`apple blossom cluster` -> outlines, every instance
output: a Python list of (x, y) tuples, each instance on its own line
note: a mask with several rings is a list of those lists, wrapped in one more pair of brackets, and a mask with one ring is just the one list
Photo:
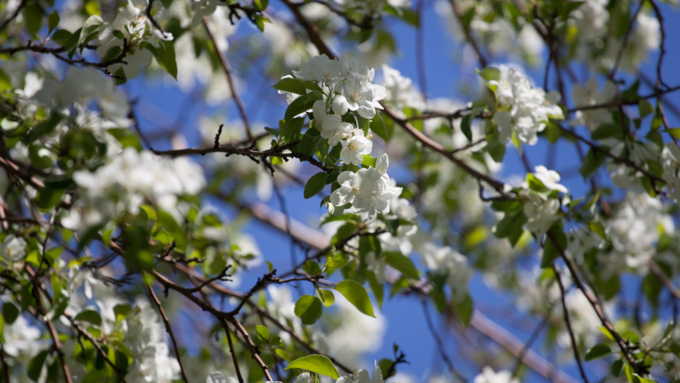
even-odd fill
[(517, 68), (500, 65), (498, 69), (499, 73), (498, 79), (493, 79), (487, 82), (495, 94), (499, 108), (494, 114), (493, 120), (500, 128), (500, 143), (506, 143), (513, 137), (520, 141), (529, 145), (534, 145), (537, 141), (537, 133), (544, 130), (549, 119), (560, 119), (564, 118), (562, 110), (557, 104), (560, 98), (559, 94), (554, 91), (547, 93), (541, 88), (532, 86), (528, 78), (520, 72)]
[(365, 217), (369, 220), (373, 220), (377, 214), (389, 212), (390, 201), (401, 194), (403, 188), (393, 186), (386, 171), (389, 164), (387, 154), (383, 153), (378, 159), (375, 167), (362, 168), (355, 172), (349, 171), (345, 171), (339, 174), (337, 180), (340, 187), (331, 193), (330, 203), (337, 209), (340, 208), (340, 210), (348, 204), (352, 204), (352, 211)]
[[(355, 170), (349, 170), (348, 165), (361, 166), (364, 162), (364, 156), (370, 155), (373, 148), (372, 135), (359, 127), (358, 117), (369, 120), (376, 117), (376, 109), (382, 109), (380, 102), (386, 95), (385, 87), (372, 83), (376, 72), (352, 58), (329, 59), (326, 55), (311, 57), (300, 65), (300, 70), (292, 72), (296, 79), (314, 82), (322, 92), (322, 99), (315, 101), (312, 107), (313, 117), (313, 127), (319, 131), (322, 138), (326, 139), (330, 147), (342, 146), (339, 156), (346, 169), (337, 176), (338, 188), (334, 188), (327, 206), (332, 213), (338, 215), (351, 207), (351, 211), (369, 220), (373, 220), (379, 214), (389, 212), (389, 201), (401, 194), (402, 189), (394, 185), (387, 173), (390, 158), (384, 153), (379, 156), (375, 166), (370, 166)], [(289, 94), (286, 99), (291, 103), (298, 97)]]
[[(527, 195), (528, 199), (523, 206), (523, 211), (528, 220), (524, 225), (525, 229), (540, 236), (550, 229), (553, 223), (559, 219), (560, 215), (560, 200), (550, 197), (553, 191), (564, 193), (569, 192), (563, 185), (559, 184), (561, 178), (559, 174), (553, 170), (549, 170), (543, 166), (537, 166), (533, 175), (533, 179), (529, 179), (522, 187), (529, 189)], [(540, 181), (540, 184), (536, 185), (535, 180)]]
[(62, 221), (65, 227), (75, 230), (82, 230), (105, 223), (126, 213), (137, 214), (139, 207), (149, 198), (162, 208), (170, 212), (176, 211), (177, 197), (184, 194), (197, 194), (206, 183), (201, 167), (184, 157), (173, 159), (158, 157), (149, 151), (138, 152), (133, 148), (127, 148), (105, 165), (93, 172), (79, 171), (73, 175), (75, 183), (83, 189), (84, 193), (76, 197), (74, 206)]
[[(608, 80), (604, 85), (602, 91), (599, 90), (600, 86), (595, 78), (590, 78), (585, 85), (575, 84), (572, 91), (572, 98), (576, 107), (586, 107), (596, 105), (602, 105), (612, 101), (616, 95), (617, 90), (615, 84)], [(576, 111), (575, 115), (575, 119), (571, 121), (571, 125), (583, 125), (587, 127), (592, 131), (603, 124), (612, 122), (611, 110), (604, 108), (596, 108)]]
[(325, 55), (311, 57), (308, 61), (302, 63), (299, 71), (293, 71), (296, 78), (303, 80), (316, 82), (323, 91), (326, 108), (331, 109), (333, 113), (339, 116), (344, 116), (350, 110), (358, 113), (362, 118), (371, 119), (376, 115), (376, 109), (383, 109), (379, 102), (386, 97), (386, 91), (382, 85), (372, 84), (375, 74), (375, 70), (364, 65), (357, 60), (344, 56), (339, 59), (330, 59)]
[[(171, 33), (157, 29), (146, 15), (146, 10), (149, 0), (139, 1), (128, 0), (127, 5), (120, 8), (114, 20), (110, 23), (106, 23), (97, 16), (92, 16), (86, 21), (85, 26), (100, 24), (98, 37), (99, 45), (96, 52), (103, 58), (114, 58), (128, 48), (129, 52), (125, 55), (124, 62), (109, 65), (108, 70), (115, 74), (121, 69), (127, 79), (135, 79), (139, 74), (142, 68), (150, 65), (153, 55), (151, 51), (144, 47), (143, 43), (147, 43), (156, 48), (161, 48), (161, 41), (170, 41), (174, 39)], [(162, 18), (163, 9), (159, 8), (154, 17), (159, 20)]]

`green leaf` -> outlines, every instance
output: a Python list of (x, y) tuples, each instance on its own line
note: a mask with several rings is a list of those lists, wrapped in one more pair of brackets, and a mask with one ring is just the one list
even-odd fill
[(474, 117), (474, 112), (463, 117), (461, 123), (460, 128), (461, 126), (461, 130), (470, 143), (472, 141), (471, 122)]
[(316, 297), (309, 295), (304, 295), (300, 297), (296, 303), (294, 312), (296, 316), (297, 316), (301, 319), (303, 324), (307, 325), (311, 325), (315, 323), (321, 316), (323, 312), (323, 306), (321, 301)]
[(111, 128), (106, 131), (114, 137), (124, 147), (122, 148), (132, 147), (140, 151), (143, 149), (139, 138), (131, 129), (127, 128)]
[(48, 21), (49, 30), (48, 33), (49, 34), (54, 30), (59, 23), (60, 21), (60, 17), (56, 10), (49, 14)]
[(680, 128), (672, 128), (665, 130), (665, 132), (676, 138), (680, 138)]
[(560, 249), (562, 250), (566, 249), (567, 243), (567, 239), (563, 232), (555, 226), (549, 232), (556, 241), (559, 248), (555, 246), (552, 239), (546, 238), (544, 246), (543, 257), (541, 263), (541, 268), (546, 268), (551, 267), (554, 261), (559, 257), (561, 252)]
[(312, 108), (313, 105), (316, 101), (324, 99), (322, 93), (317, 91), (313, 91), (295, 99), (288, 107), (285, 113), (285, 120), (290, 121), (296, 116)]
[(384, 255), (388, 265), (399, 271), (408, 278), (414, 279), (418, 279), (419, 275), (418, 271), (410, 259), (399, 252), (388, 252)]
[(273, 136), (277, 138), (280, 136), (281, 132), (279, 129), (271, 128), (267, 127), (263, 128), (269, 133), (273, 135)]
[(498, 81), (500, 78), (500, 70), (496, 68), (492, 67), (487, 67), (481, 70), (481, 71), (476, 69), (477, 74), (479, 75), (488, 82), (493, 80)]
[(300, 137), (302, 126), (304, 124), (305, 118), (295, 118), (285, 123), (282, 131), (283, 135), (282, 137), (286, 143), (290, 143), (295, 141), (299, 139)]
[(301, 80), (293, 78), (283, 78), (276, 84), (272, 86), (272, 88), (283, 91), (297, 94), (302, 95), (306, 95), (307, 91), (304, 84)]
[(656, 383), (656, 381), (654, 380), (642, 377), (637, 374), (633, 373), (634, 381), (634, 383)]
[(304, 189), (303, 195), (305, 199), (309, 199), (322, 191), (326, 185), (326, 179), (328, 174), (324, 172), (320, 172), (309, 178), (307, 182)]
[(318, 289), (317, 292), (321, 301), (325, 307), (330, 307), (334, 304), (335, 298), (333, 292), (329, 290), (323, 289)]
[(361, 312), (371, 317), (375, 317), (370, 299), (364, 287), (360, 284), (352, 280), (346, 280), (339, 283), (334, 289), (339, 292)]
[(41, 28), (42, 20), (43, 15), (41, 7), (33, 1), (30, 1), (23, 9), (23, 13), (25, 21), (26, 28), (29, 33), (32, 37), (36, 39), (38, 38), (37, 34)]
[(601, 140), (609, 138), (623, 138), (622, 127), (620, 124), (610, 123), (600, 125), (600, 126), (592, 132), (591, 137), (594, 140)]
[[(71, 34), (69, 38), (64, 45), (65, 50), (67, 53), (69, 58), (72, 58), (76, 51), (79, 44), (80, 38), (83, 32), (83, 28), (81, 28), (72, 34)], [(59, 31), (58, 30), (55, 34), (56, 37), (56, 35)]]
[(313, 156), (316, 152), (323, 142), (323, 138), (320, 135), (320, 131), (314, 128), (309, 128), (305, 133), (301, 139), (299, 145), (297, 146), (295, 151), (309, 156)]
[(62, 115), (56, 112), (52, 112), (49, 117), (36, 125), (22, 140), (24, 144), (28, 145), (32, 143), (39, 138), (44, 135), (50, 134), (56, 127), (62, 119)]
[(606, 159), (605, 155), (591, 148), (587, 154), (579, 171), (583, 178), (586, 179), (596, 172), (604, 163)]
[(278, 356), (290, 363), (291, 359), (289, 354), (283, 350), (279, 348), (278, 348), (273, 351), (278, 355)]
[(464, 298), (458, 302), (453, 301), (453, 307), (457, 316), (465, 328), (469, 325), (472, 315), (474, 311), (474, 305), (472, 300), (468, 293)]
[(332, 362), (326, 357), (322, 355), (310, 355), (295, 360), (288, 366), (284, 369), (286, 370), (294, 368), (305, 370), (322, 375), (330, 377), (334, 379), (338, 379), (339, 375)]
[(272, 273), (273, 269), (273, 265), (268, 261), (266, 261), (266, 263), (268, 267), (269, 273)]
[(51, 38), (54, 42), (61, 46), (64, 47), (72, 36), (71, 32), (64, 30), (60, 29), (56, 31), (55, 31)]
[(75, 317), (76, 322), (77, 321), (86, 321), (95, 325), (100, 326), (102, 322), (102, 319), (99, 313), (93, 310), (86, 310), (81, 312)]
[(642, 118), (654, 112), (655, 108), (645, 99), (641, 99), (638, 104), (640, 118)]
[(134, 312), (134, 309), (128, 304), (119, 304), (114, 307), (114, 313), (116, 316), (116, 320), (117, 322), (128, 317), (128, 316)]
[(8, 75), (0, 67), (0, 92), (13, 88), (12, 87), (11, 81)]
[(32, 380), (37, 382), (39, 378), (44, 364), (46, 359), (49, 354), (49, 350), (44, 350), (34, 357), (30, 362), (28, 366), (28, 375)]
[(5, 323), (10, 324), (14, 323), (14, 321), (18, 318), (20, 311), (18, 307), (11, 302), (5, 302), (3, 305), (2, 309), (2, 313), (4, 318)]
[(63, 180), (58, 180), (45, 182), (45, 187), (39, 190), (36, 199), (36, 205), (41, 209), (48, 210), (59, 204), (63, 195), (74, 183), (69, 179), (65, 179)]
[(600, 358), (607, 355), (611, 353), (611, 351), (610, 347), (604, 344), (598, 344), (589, 349), (586, 353), (584, 357), (586, 361), (588, 361)]
[(101, 59), (102, 62), (107, 62), (112, 60), (118, 57), (122, 51), (122, 47), (120, 46), (114, 46), (110, 48), (109, 48), (102, 58)]
[(81, 30), (80, 34), (78, 34), (78, 40), (76, 46), (73, 48), (74, 50), (84, 42), (86, 41), (89, 36), (98, 30), (100, 26), (104, 23), (103, 19), (97, 15), (91, 15), (85, 22)]
[(257, 325), (256, 328), (257, 333), (260, 338), (265, 341), (268, 341), (270, 337), (270, 333), (268, 329), (264, 326), (260, 325)]
[(371, 120), (370, 125), (371, 131), (377, 135), (381, 138), (388, 144), (393, 134), (393, 128), (394, 130), (393, 124), (385, 124), (381, 114), (377, 113), (375, 117)]
[(314, 276), (320, 273), (321, 269), (319, 265), (316, 261), (312, 260), (308, 260), (302, 267), (305, 272), (310, 276)]
[(156, 59), (160, 66), (166, 70), (173, 78), (177, 79), (177, 68), (176, 57), (175, 53), (174, 46), (171, 41), (159, 41), (159, 48), (154, 51)]

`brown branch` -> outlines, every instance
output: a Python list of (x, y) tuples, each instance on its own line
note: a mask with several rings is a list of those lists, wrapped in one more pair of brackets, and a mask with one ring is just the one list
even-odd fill
[(243, 155), (252, 159), (260, 158), (260, 160), (264, 160), (268, 157), (295, 158), (306, 161), (324, 171), (330, 173), (334, 168), (327, 167), (311, 156), (295, 152), (283, 152), (286, 150), (294, 147), (299, 144), (299, 140), (287, 144), (276, 146), (264, 151), (260, 151), (248, 148), (240, 148), (229, 145), (223, 146), (216, 148), (214, 146), (202, 148), (190, 148), (175, 150), (158, 150), (150, 149), (154, 154), (159, 155), (175, 157), (189, 155), (204, 155), (210, 153), (224, 153), (228, 155)]
[(303, 27), (306, 31), (309, 37), (310, 41), (316, 46), (320, 53), (325, 55), (332, 59), (336, 57), (336, 56), (325, 43), (320, 37), (318, 28), (307, 20), (302, 14), (296, 5), (289, 0), (281, 0), (291, 11), (294, 15), (296, 19)]
[(560, 289), (562, 306), (563, 306), (564, 317), (570, 338), (575, 359), (577, 363), (579, 370), (584, 382), (588, 383), (588, 380), (581, 362), (580, 355), (578, 347), (571, 324), (569, 313), (566, 303), (565, 295), (566, 295), (564, 286), (561, 279), (560, 273), (558, 269), (554, 263), (553, 263), (552, 267), (555, 274), (555, 278), (557, 282)]
[(640, 368), (636, 363), (622, 337), (616, 331), (611, 323), (606, 317), (598, 301), (593, 295), (585, 286), (581, 281), (577, 273), (575, 268), (551, 232), (546, 233), (547, 239), (551, 241), (553, 245), (557, 250), (569, 270), (574, 282), (590, 303), (604, 327), (607, 329), (615, 340), (624, 356), (633, 369), (638, 374), (642, 374)]
[(438, 351), (442, 359), (443, 359), (449, 370), (457, 379), (465, 383), (467, 380), (455, 367), (453, 363), (446, 353), (443, 342), (437, 333), (436, 329), (434, 327), (432, 320), (425, 297), (421, 294), (419, 298), (421, 301), (423, 310), (426, 321), (427, 326), (437, 345)]
[(488, 64), (488, 60), (484, 56), (481, 51), (472, 34), (469, 26), (463, 25), (463, 13), (459, 6), (456, 2), (456, 0), (449, 0), (450, 3), (453, 9), (453, 11), (459, 22), (464, 31), (466, 37), (468, 41), (476, 53), (482, 68), (486, 67)]
[(438, 152), (461, 168), (471, 176), (486, 183), (498, 192), (502, 197), (510, 199), (512, 197), (506, 194), (504, 190), (504, 184), (487, 175), (483, 174), (472, 168), (463, 161), (456, 157), (450, 152), (445, 149), (442, 145), (428, 137), (414, 127), (406, 120), (398, 116), (389, 108), (383, 105), (384, 107), (384, 113), (425, 146)]
[(680, 291), (674, 286), (672, 282), (662, 271), (653, 259), (650, 259), (648, 262), (650, 269), (653, 273), (676, 299), (680, 300)]
[(219, 319), (222, 325), (225, 330), (225, 335), (227, 339), (234, 366), (239, 383), (243, 383), (244, 381), (243, 377), (241, 373), (236, 354), (232, 339), (231, 338), (231, 333), (227, 324), (227, 322), (223, 319)]
[[(494, 322), (477, 310), (475, 310), (470, 322), (470, 326), (474, 328), (505, 348), (511, 353), (517, 357), (521, 355), (523, 348), (523, 343), (508, 331)], [(536, 372), (547, 379), (556, 383), (577, 383), (577, 381), (531, 350), (527, 350), (521, 359), (524, 363)]]
[(254, 358), (262, 370), (267, 381), (273, 381), (267, 366), (263, 361), (259, 355), (259, 351), (257, 347), (252, 340), (248, 333), (239, 321), (232, 317), (233, 318), (227, 319), (231, 324), (235, 326), (236, 330), (242, 335), (250, 349), (252, 357)]
[(614, 65), (608, 77), (609, 79), (613, 81), (619, 66), (625, 49), (628, 43), (629, 37), (638, 15), (642, 8), (644, 2), (641, 2), (640, 5), (630, 19), (630, 23), (627, 29), (621, 46), (617, 54), (616, 60)]
[(17, 7), (13, 14), (8, 17), (0, 26), (0, 32), (6, 28), (9, 24), (12, 21), (18, 16), (21, 11), (23, 7), (25, 7), (28, 2), (28, 0), (22, 0), (20, 4)]
[(9, 368), (4, 350), (2, 343), (0, 343), (0, 363), (1, 361), (3, 371), (3, 375), (5, 383), (10, 383)]
[(180, 367), (181, 372), (183, 380), (187, 383), (189, 383), (186, 374), (184, 367), (182, 363), (180, 354), (176, 339), (174, 334), (172, 330), (171, 324), (158, 298), (154, 292), (152, 286), (147, 286), (147, 290), (151, 299), (154, 303), (158, 310), (161, 316), (167, 332), (169, 333), (176, 355), (177, 360)]
[(253, 136), (247, 114), (242, 100), (233, 80), (232, 75), (233, 70), (226, 56), (218, 47), (216, 38), (208, 23), (207, 17), (203, 17), (202, 22), (215, 48), (215, 50), (219, 58), (226, 76), (228, 84), (244, 125), (244, 128), (249, 139), (253, 142)]

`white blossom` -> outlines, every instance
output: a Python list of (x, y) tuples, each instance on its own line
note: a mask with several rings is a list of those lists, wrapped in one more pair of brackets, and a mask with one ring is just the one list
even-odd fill
[[(314, 114), (315, 127), (321, 131), (321, 137), (328, 139), (329, 146), (334, 146), (352, 134), (353, 128), (351, 124), (342, 121), (341, 115), (333, 114), (328, 114), (327, 111), (326, 105), (323, 101), (319, 100), (314, 103), (312, 110)], [(370, 154), (370, 151), (365, 154)]]
[(523, 211), (527, 218), (524, 228), (540, 236), (550, 229), (551, 225), (560, 217), (558, 216), (560, 205), (558, 199), (549, 199), (545, 200), (536, 194), (530, 192), (529, 196), (529, 200), (524, 203)]
[(553, 170), (548, 170), (545, 166), (540, 165), (535, 167), (535, 177), (541, 181), (545, 187), (552, 190), (556, 190), (564, 193), (568, 192), (567, 188), (559, 183), (561, 178), (559, 174)]
[(401, 194), (402, 188), (391, 186), (388, 176), (377, 171), (376, 168), (370, 167), (361, 169), (355, 173), (350, 171), (341, 172), (336, 181), (341, 185), (331, 195), (331, 201), (332, 205), (340, 207), (349, 203), (353, 204), (354, 213), (365, 215), (370, 221), (379, 213), (389, 213), (389, 201), (393, 198)]
[(372, 141), (364, 136), (363, 130), (355, 128), (350, 137), (346, 141), (342, 141), (343, 147), (340, 154), (340, 157), (343, 163), (348, 164), (360, 165), (363, 161), (363, 156), (371, 153), (373, 145)]
[(518, 140), (529, 145), (534, 145), (537, 141), (537, 133), (543, 131), (549, 118), (556, 118), (560, 119), (564, 117), (561, 108), (556, 104), (559, 100), (559, 94), (553, 91), (547, 94), (540, 88), (532, 87), (528, 79), (515, 68), (509, 68), (501, 64), (499, 68), (500, 76), (499, 80), (490, 80), (489, 84), (497, 87), (495, 93), (499, 104), (503, 109), (494, 113), (493, 120), (501, 129), (500, 138), (502, 143), (508, 142), (514, 132)]
[(22, 259), (26, 256), (26, 249), (27, 243), (22, 237), (16, 236), (13, 234), (8, 234), (0, 245), (0, 254), (5, 257), (13, 261), (18, 261)]
[[(610, 81), (605, 82), (602, 92), (599, 91), (599, 84), (595, 78), (591, 78), (584, 87), (579, 84), (575, 84), (572, 91), (572, 97), (576, 107), (585, 107), (595, 105), (601, 105), (611, 101), (616, 96), (616, 87), (614, 83)], [(591, 131), (594, 130), (602, 124), (612, 122), (611, 111), (606, 108), (596, 108), (592, 109), (582, 110), (575, 113), (575, 118), (572, 122), (573, 125), (586, 125)]]
[(519, 383), (519, 379), (513, 377), (511, 372), (506, 370), (496, 372), (490, 367), (486, 366), (482, 369), (482, 373), (478, 375), (474, 378), (473, 383)]

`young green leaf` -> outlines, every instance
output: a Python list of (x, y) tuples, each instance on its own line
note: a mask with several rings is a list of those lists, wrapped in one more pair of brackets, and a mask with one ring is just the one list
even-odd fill
[(310, 178), (306, 184), (304, 190), (303, 195), (305, 199), (309, 199), (322, 191), (326, 185), (326, 179), (328, 174), (324, 172), (319, 172)]
[(333, 363), (326, 357), (322, 355), (310, 355), (297, 359), (284, 369), (286, 370), (294, 368), (305, 370), (322, 375), (330, 377), (334, 379), (338, 379), (339, 375)]
[(272, 88), (283, 91), (297, 94), (302, 95), (308, 94), (304, 84), (301, 80), (293, 78), (283, 78), (276, 84), (272, 86)]
[(361, 312), (371, 317), (375, 317), (369, 296), (364, 287), (360, 284), (352, 280), (344, 280), (338, 284), (335, 288), (340, 293)]
[(419, 275), (418, 271), (411, 260), (399, 252), (388, 252), (384, 255), (388, 265), (401, 272), (405, 277), (413, 279), (418, 279)]
[(296, 303), (294, 312), (296, 316), (297, 316), (301, 319), (303, 324), (307, 325), (311, 325), (315, 323), (321, 316), (323, 312), (323, 306), (320, 300), (316, 297), (309, 295), (304, 295), (300, 297)]

